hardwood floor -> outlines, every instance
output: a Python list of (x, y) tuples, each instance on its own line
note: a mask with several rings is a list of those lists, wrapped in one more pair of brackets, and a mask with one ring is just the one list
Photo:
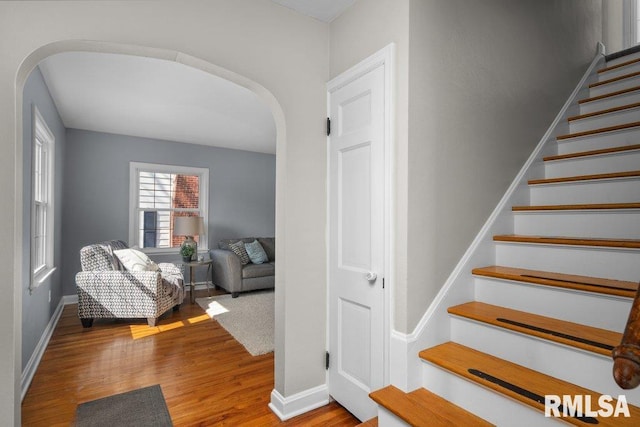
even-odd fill
[(159, 319), (157, 327), (149, 328), (145, 320), (95, 320), (93, 328), (83, 329), (77, 315), (77, 305), (66, 306), (22, 405), (22, 422), (24, 426), (67, 426), (74, 425), (76, 406), (80, 403), (150, 385), (160, 384), (175, 426), (245, 425), (250, 426), (355, 426), (360, 422), (336, 402), (283, 423), (267, 408), (274, 385), (274, 353), (253, 357), (215, 321), (211, 320), (197, 304), (191, 305), (186, 298), (179, 312), (167, 312)]

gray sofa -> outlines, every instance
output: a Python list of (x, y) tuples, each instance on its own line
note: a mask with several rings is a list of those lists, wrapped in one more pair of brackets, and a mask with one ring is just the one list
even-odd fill
[[(224, 289), (232, 294), (233, 299), (238, 297), (241, 292), (263, 289), (275, 288), (275, 238), (255, 238), (232, 239), (223, 239), (218, 244), (219, 249), (214, 249), (210, 250), (210, 256), (213, 261), (213, 284)], [(254, 264), (250, 262), (246, 265), (242, 265), (240, 257), (230, 250), (229, 245), (240, 240), (246, 243), (248, 243), (258, 240), (267, 254), (268, 262), (261, 264)]]

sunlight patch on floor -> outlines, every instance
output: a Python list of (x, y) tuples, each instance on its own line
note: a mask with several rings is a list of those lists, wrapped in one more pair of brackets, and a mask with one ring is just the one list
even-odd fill
[(186, 320), (191, 324), (193, 324), (201, 322), (206, 320), (210, 320), (209, 316), (205, 314), (202, 315), (193, 317), (192, 317)]
[(131, 335), (134, 340), (154, 335), (201, 322), (206, 320), (210, 320), (209, 316), (203, 314), (183, 320), (167, 323), (161, 319), (158, 320), (158, 325), (154, 327), (150, 327), (146, 324), (130, 325), (130, 329)]
[(217, 301), (211, 301), (209, 304), (207, 310), (206, 308), (206, 312), (212, 319), (215, 315), (219, 315), (230, 311), (222, 305)]

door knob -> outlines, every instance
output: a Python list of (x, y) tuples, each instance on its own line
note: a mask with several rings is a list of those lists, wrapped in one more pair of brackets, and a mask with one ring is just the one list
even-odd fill
[(371, 283), (375, 282), (377, 278), (377, 274), (374, 272), (368, 272), (365, 276), (366, 280), (370, 282)]

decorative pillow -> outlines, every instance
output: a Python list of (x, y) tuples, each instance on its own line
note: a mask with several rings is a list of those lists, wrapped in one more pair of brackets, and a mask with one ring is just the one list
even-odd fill
[(267, 255), (261, 244), (256, 240), (252, 241), (254, 242), (248, 243), (244, 243), (245, 248), (248, 255), (252, 263), (257, 264), (261, 264), (268, 261)]
[(159, 269), (158, 265), (154, 262), (144, 253), (135, 249), (130, 248), (115, 250), (113, 252), (128, 271), (158, 271)]
[(270, 262), (274, 262), (275, 260), (275, 238), (271, 237), (264, 237), (260, 238), (260, 237), (257, 239), (265, 251)]
[(239, 257), (242, 265), (244, 265), (248, 264), (250, 259), (245, 248), (244, 243), (243, 241), (239, 241), (234, 243), (229, 244), (229, 248)]

